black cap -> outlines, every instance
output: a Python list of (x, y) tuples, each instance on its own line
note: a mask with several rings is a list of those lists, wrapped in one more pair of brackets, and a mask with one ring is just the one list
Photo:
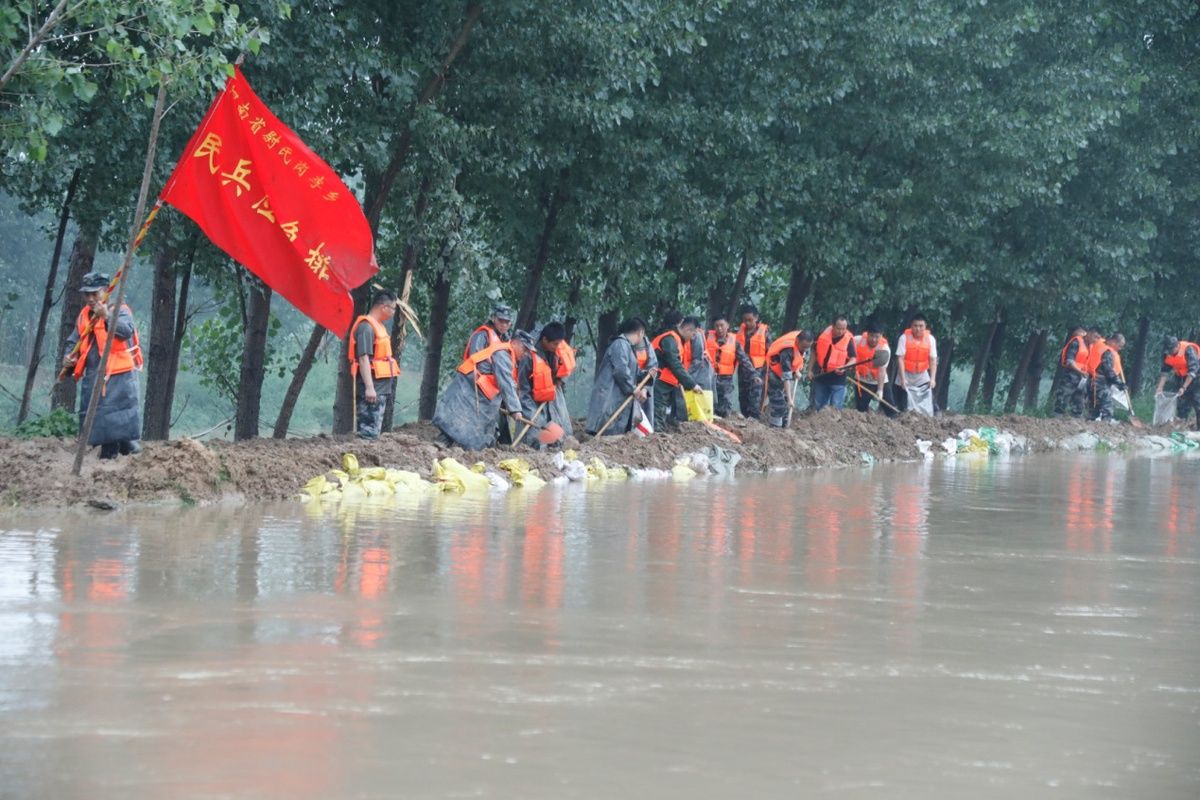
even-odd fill
[(1178, 349), (1179, 345), (1179, 341), (1176, 337), (1168, 335), (1163, 338), (1162, 345), (1162, 351), (1164, 355), (1169, 355), (1175, 353)]

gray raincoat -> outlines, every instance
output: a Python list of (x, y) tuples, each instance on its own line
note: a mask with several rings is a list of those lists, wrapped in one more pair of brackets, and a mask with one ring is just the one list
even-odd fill
[[(103, 387), (92, 429), (89, 438), (89, 445), (101, 445), (140, 440), (139, 389), (136, 370), (110, 376)], [(83, 425), (102, 354), (99, 348), (95, 346), (94, 334), (88, 333), (92, 341), (87, 353), (85, 370), (80, 382), (79, 423)], [(127, 341), (134, 336), (135, 326), (130, 309), (123, 305), (117, 314), (112, 330), (118, 340)], [(64, 357), (72, 352), (78, 339), (77, 332), (72, 330)]]
[[(632, 346), (624, 335), (613, 338), (597, 367), (594, 384), (589, 404), (586, 427), (588, 432), (594, 434), (634, 391), (638, 380), (637, 359)], [(605, 435), (617, 435), (629, 432), (635, 423), (634, 410), (635, 403), (630, 403), (618, 417), (605, 431)]]
[[(478, 371), (483, 374), (495, 374), (499, 393), (489, 401), (477, 387), (473, 375), (465, 375), (456, 371), (438, 401), (433, 420), (434, 425), (457, 444), (468, 450), (478, 450), (493, 445), (496, 439), (502, 401), (508, 409), (515, 410), (522, 407), (513, 378), (512, 353), (508, 350), (497, 350), (491, 357), (478, 365)], [(471, 337), (468, 352), (473, 354), (487, 347), (488, 335), (482, 330)]]
[[(561, 426), (565, 436), (574, 435), (565, 395), (565, 385), (558, 381), (554, 400), (548, 402), (542, 412), (535, 417), (539, 404), (533, 398), (531, 376), (533, 362), (532, 355), (527, 352), (518, 363), (518, 376), (517, 385), (523, 416), (543, 426), (548, 422), (554, 422)], [(531, 430), (521, 442), (536, 445), (536, 430)], [(519, 423), (515, 428), (514, 438), (525, 426)]]
[(688, 372), (692, 379), (704, 389), (712, 391), (715, 387), (715, 371), (712, 364), (707, 355), (705, 331), (698, 329), (692, 338), (691, 347), (692, 360), (688, 367)]

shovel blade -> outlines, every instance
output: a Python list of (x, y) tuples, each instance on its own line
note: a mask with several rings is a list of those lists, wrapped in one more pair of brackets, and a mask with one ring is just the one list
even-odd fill
[(564, 431), (560, 424), (554, 422), (550, 422), (538, 432), (538, 441), (544, 444), (552, 444), (561, 440), (564, 436)]

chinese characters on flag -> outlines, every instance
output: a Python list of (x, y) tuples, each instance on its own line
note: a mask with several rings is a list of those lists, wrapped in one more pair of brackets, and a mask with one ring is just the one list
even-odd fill
[(370, 228), (357, 201), (335, 172), (269, 111), (252, 90), (240, 71), (236, 69), (184, 151), (161, 197), (196, 222), (215, 244), (316, 322), (340, 337), (346, 333), (354, 315), (349, 290), (367, 282), (377, 271)]

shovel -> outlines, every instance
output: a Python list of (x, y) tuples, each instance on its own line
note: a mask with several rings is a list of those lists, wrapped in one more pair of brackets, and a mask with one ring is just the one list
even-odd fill
[(846, 364), (833, 370), (830, 370), (816, 374), (814, 377), (820, 377), (824, 375), (833, 374), (839, 371), (845, 372), (854, 367), (864, 364), (869, 364), (875, 368), (881, 368), (885, 366), (889, 363), (891, 354), (889, 350), (877, 348), (870, 359), (864, 359)]
[[(551, 421), (545, 425), (541, 425), (516, 413), (505, 411), (504, 413), (518, 422), (538, 430), (537, 438), (540, 443), (547, 445), (558, 442), (564, 438), (564, 431), (558, 423)], [(510, 446), (515, 447), (515, 443)]]
[(633, 400), (636, 393), (642, 389), (651, 379), (653, 373), (648, 373), (635, 387), (634, 393), (627, 396), (614, 413), (608, 419), (595, 434), (593, 438), (599, 438)]
[(878, 393), (870, 389), (856, 378), (852, 377), (851, 380), (856, 386), (860, 390), (868, 394), (885, 406), (897, 414), (901, 413), (898, 408), (886, 400)]
[[(532, 427), (533, 423), (532, 421), (525, 425), (516, 438), (512, 443), (512, 447), (517, 447)], [(540, 404), (535, 411), (533, 416), (533, 420), (536, 420), (547, 404), (548, 401)]]

